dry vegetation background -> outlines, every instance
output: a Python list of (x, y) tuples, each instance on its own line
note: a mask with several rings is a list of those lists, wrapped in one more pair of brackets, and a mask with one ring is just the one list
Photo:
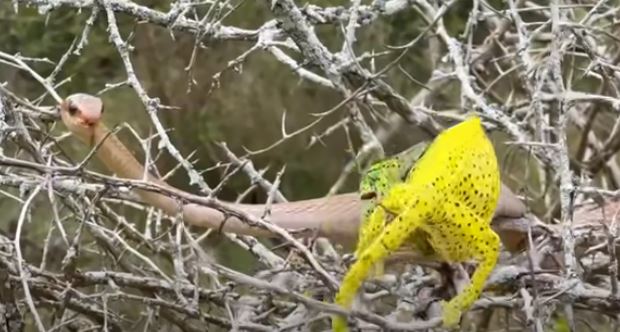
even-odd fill
[[(143, 159), (145, 143), (161, 174), (174, 170), (168, 181), (177, 187), (197, 193), (222, 185), (219, 199), (264, 202), (270, 187), (251, 182), (252, 177), (263, 176), (290, 201), (355, 190), (360, 170), (371, 161), (399, 151), (473, 111), (483, 118), (498, 152), (504, 182), (523, 198), (531, 213), (525, 218), (536, 225), (529, 232), (530, 249), (514, 256), (504, 255), (485, 293), (462, 323), (462, 330), (617, 331), (620, 306), (617, 279), (615, 200), (620, 183), (620, 169), (615, 155), (620, 147), (620, 10), (618, 1), (483, 1), (382, 0), (366, 1), (221, 0), (135, 1), (107, 0), (4, 0), (0, 7), (0, 330), (16, 331), (159, 330), (197, 331), (236, 330), (265, 331), (328, 330), (330, 313), (341, 312), (330, 303), (334, 293), (296, 251), (281, 241), (224, 235), (165, 222), (164, 217), (132, 200), (115, 185), (104, 191), (101, 182), (81, 171), (58, 171), (81, 162), (88, 150), (66, 133), (45, 87), (56, 90), (62, 96), (77, 92), (100, 94), (106, 104), (105, 122), (110, 126), (128, 123), (143, 141), (125, 129), (120, 135)], [(425, 320), (437, 314), (437, 297), (449, 297), (464, 277), (439, 264), (417, 265), (402, 261), (387, 278), (367, 285), (368, 300), (353, 313), (359, 328), (419, 330), (434, 326)], [(330, 274), (340, 279), (346, 268), (339, 250), (322, 241), (306, 244)], [(163, 124), (171, 143), (161, 147), (155, 124)], [(255, 171), (235, 171), (241, 159), (251, 161)], [(107, 173), (95, 159), (86, 169)], [(182, 167), (173, 150), (190, 162)], [(205, 182), (189, 183), (198, 173)]]

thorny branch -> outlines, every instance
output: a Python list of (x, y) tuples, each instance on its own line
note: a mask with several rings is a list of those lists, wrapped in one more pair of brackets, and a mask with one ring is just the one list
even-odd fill
[[(134, 36), (123, 27), (126, 18), (161, 27), (174, 36), (189, 36), (195, 45), (185, 71), (193, 71), (198, 49), (231, 42), (248, 48), (213, 76), (221, 90), (221, 72), (239, 67), (261, 51), (302, 80), (341, 95), (341, 101), (329, 110), (313, 111), (316, 118), (298, 129), (282, 129), (282, 138), (264, 148), (238, 155), (222, 143), (227, 165), (248, 176), (251, 190), (263, 190), (269, 203), (288, 201), (277, 185), (285, 179), (268, 180), (253, 159), (335, 119), (323, 133), (312, 134), (311, 146), (340, 130), (349, 134), (350, 158), (329, 194), (338, 192), (347, 179), (383, 153), (384, 145), (402, 128), (436, 134), (446, 122), (474, 113), (482, 117), (492, 133), (503, 133), (493, 140), (506, 161), (503, 177), (523, 196), (532, 213), (524, 218), (510, 220), (516, 232), (528, 234), (529, 248), (521, 253), (503, 256), (487, 286), (490, 291), (477, 301), (464, 323), (492, 331), (491, 315), (507, 317), (502, 326), (542, 331), (564, 318), (570, 328), (578, 331), (581, 317), (596, 317), (601, 324), (618, 325), (618, 230), (620, 168), (616, 155), (620, 147), (620, 60), (618, 10), (610, 1), (510, 1), (497, 8), (482, 0), (463, 8), (458, 1), (351, 0), (347, 5), (328, 7), (285, 0), (270, 0), (259, 3), (271, 16), (255, 28), (234, 26), (228, 19), (235, 10), (243, 10), (243, 1), (174, 1), (167, 10), (150, 8), (135, 1), (105, 0), (14, 0), (10, 7), (17, 20), (25, 7), (34, 7), (49, 20), (53, 11), (88, 12), (81, 31), (56, 62), (0, 48), (0, 66), (18, 71), (39, 86), (36, 99), (11, 81), (0, 83), (0, 203), (17, 207), (20, 212), (13, 228), (3, 225), (0, 237), (0, 324), (12, 331), (22, 330), (24, 318), (40, 331), (64, 328), (125, 330), (140, 324), (145, 330), (156, 325), (195, 332), (208, 329), (264, 331), (326, 328), (330, 314), (346, 312), (330, 302), (345, 267), (334, 247), (324, 239), (303, 242), (262, 218), (229, 209), (215, 197), (228, 178), (211, 190), (191, 160), (173, 142), (160, 112), (166, 109), (155, 93), (149, 92), (134, 63)], [(118, 179), (85, 169), (90, 156), (80, 162), (71, 161), (59, 147), (70, 135), (50, 130), (49, 123), (57, 121), (54, 105), (63, 98), (55, 90), (71, 79), (65, 65), (89, 50), (89, 37), (103, 33), (121, 61), (125, 75), (121, 83), (104, 83), (102, 95), (125, 84), (131, 87), (146, 113), (156, 133), (144, 140), (132, 129), (146, 155), (145, 165), (155, 165), (148, 145), (156, 141), (158, 154), (169, 154), (190, 181), (204, 196), (183, 195), (143, 181)], [(385, 276), (367, 282), (359, 306), (348, 314), (365, 330), (424, 330), (438, 325), (435, 297), (449, 298), (452, 291), (441, 276), (442, 265), (416, 257), (408, 260), (396, 258)], [(278, 235), (283, 244), (272, 247), (252, 236), (225, 234), (226, 239), (259, 261), (257, 269), (240, 273), (211, 257), (206, 248), (216, 232), (193, 229), (135, 201), (128, 192), (132, 187), (159, 192), (183, 201), (209, 206)], [(371, 52), (364, 48), (364, 29), (386, 24), (399, 15), (415, 15), (416, 35), (398, 46), (374, 45)], [(427, 79), (411, 76), (400, 64), (408, 54), (426, 46), (429, 66)], [(42, 210), (50, 215), (44, 243), (31, 240), (34, 218)], [(447, 24), (447, 13), (468, 8), (459, 30)], [(329, 28), (341, 38), (339, 47), (332, 47), (318, 29)], [(417, 85), (410, 91), (401, 91), (392, 85), (398, 75)], [(406, 24), (395, 29), (415, 31)], [(51, 65), (47, 75), (38, 70)]]

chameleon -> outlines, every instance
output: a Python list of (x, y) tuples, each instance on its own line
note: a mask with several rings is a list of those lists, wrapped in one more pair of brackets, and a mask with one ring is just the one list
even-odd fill
[[(468, 309), (481, 294), (485, 282), (495, 266), (499, 255), (500, 239), (490, 226), (500, 193), (500, 178), (496, 155), (478, 117), (472, 116), (460, 123), (443, 131), (432, 142), (403, 181), (394, 183), (387, 189), (387, 193), (376, 202), (368, 219), (369, 223), (382, 223), (378, 228), (366, 226), (376, 234), (373, 239), (367, 236), (357, 252), (356, 260), (346, 273), (334, 301), (342, 307), (349, 308), (359, 288), (375, 263), (382, 261), (418, 231), (424, 232), (432, 249), (443, 261), (452, 262), (475, 260), (478, 264), (467, 287), (448, 302), (441, 301), (443, 327), (452, 327), (458, 325), (462, 312)], [(332, 330), (339, 332), (348, 331), (346, 317), (335, 316), (332, 321)], [(384, 218), (387, 214), (394, 215), (388, 224)]]
[[(361, 224), (356, 248), (354, 254), (358, 258), (363, 252), (381, 232), (381, 231), (389, 221), (390, 214), (386, 215), (384, 210), (378, 206), (380, 202), (394, 185), (403, 181), (411, 170), (415, 168), (415, 164), (423, 154), (430, 143), (426, 141), (423, 141), (403, 151), (396, 155), (372, 164), (362, 175), (359, 185), (358, 193), (363, 204), (361, 214)], [(430, 255), (432, 251), (421, 232), (416, 232), (417, 237), (412, 238), (409, 242), (413, 243), (418, 252)], [(374, 264), (375, 271), (374, 275), (378, 276), (383, 274), (383, 265), (380, 261)]]

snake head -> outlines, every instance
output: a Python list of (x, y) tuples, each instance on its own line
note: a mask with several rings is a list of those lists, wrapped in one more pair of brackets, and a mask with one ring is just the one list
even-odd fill
[(68, 96), (60, 105), (60, 113), (62, 121), (72, 133), (82, 140), (88, 143), (92, 141), (95, 126), (99, 123), (104, 109), (102, 101), (100, 98), (88, 94), (80, 93), (79, 93)]

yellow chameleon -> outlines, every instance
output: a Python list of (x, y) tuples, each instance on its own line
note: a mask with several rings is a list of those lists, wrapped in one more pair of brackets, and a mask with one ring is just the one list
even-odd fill
[[(462, 313), (479, 297), (485, 282), (495, 265), (499, 254), (499, 236), (489, 227), (499, 197), (500, 183), (497, 161), (493, 148), (484, 131), (479, 118), (471, 117), (466, 120), (442, 132), (427, 149), (403, 182), (393, 184), (386, 195), (377, 202), (368, 219), (374, 223), (390, 214), (394, 217), (384, 224), (379, 234), (368, 244), (358, 246), (357, 259), (345, 276), (334, 302), (340, 305), (349, 308), (359, 288), (374, 264), (379, 263), (419, 231), (424, 232), (434, 252), (447, 262), (477, 261), (478, 265), (473, 275), (469, 286), (448, 302), (442, 301), (444, 327), (450, 327), (458, 324)], [(333, 320), (333, 330), (337, 332), (348, 331), (345, 317), (336, 316)]]

